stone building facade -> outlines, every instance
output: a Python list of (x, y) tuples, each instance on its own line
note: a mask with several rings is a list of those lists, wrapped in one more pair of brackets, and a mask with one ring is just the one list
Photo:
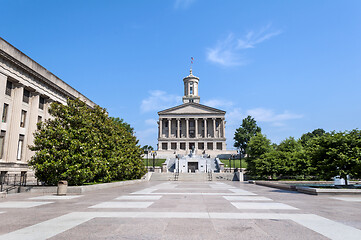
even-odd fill
[(34, 153), (27, 147), (33, 144), (33, 134), (36, 130), (37, 126), (37, 122), (42, 121), (50, 117), (48, 111), (50, 103), (56, 101), (66, 105), (67, 98), (78, 98), (87, 103), (90, 107), (95, 106), (93, 102), (60, 79), (23, 53), (0, 37), (0, 112), (2, 120), (0, 124), (1, 129), (0, 140), (0, 171), (2, 176), (7, 173), (24, 174), (29, 171), (27, 163)]
[(198, 94), (198, 88), (199, 78), (193, 75), (191, 70), (189, 75), (183, 79), (184, 85), (184, 89), (183, 104), (178, 106), (174, 107), (158, 112), (159, 117), (158, 126), (158, 155), (169, 156), (173, 154), (185, 154), (194, 149), (195, 154), (208, 154), (212, 156), (216, 156), (226, 151), (225, 123), (226, 125), (225, 116), (226, 112), (221, 110), (200, 104), (200, 98)]

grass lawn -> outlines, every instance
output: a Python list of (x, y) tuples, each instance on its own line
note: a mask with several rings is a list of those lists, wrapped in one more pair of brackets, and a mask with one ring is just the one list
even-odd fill
[[(162, 164), (167, 160), (165, 159), (155, 159), (155, 163), (154, 165), (157, 166), (162, 166)], [(153, 166), (153, 162), (153, 158), (149, 158), (148, 161), (148, 166)], [(143, 159), (144, 165), (147, 166), (147, 159), (145, 159), (147, 158)]]
[[(233, 168), (239, 168), (240, 166), (240, 160), (238, 159), (234, 160), (231, 160), (231, 166)], [(227, 159), (220, 159), (221, 162), (224, 163), (224, 167), (227, 168), (229, 168), (229, 165), (230, 161)], [(242, 168), (247, 168), (247, 162), (246, 164), (245, 159), (242, 159)]]

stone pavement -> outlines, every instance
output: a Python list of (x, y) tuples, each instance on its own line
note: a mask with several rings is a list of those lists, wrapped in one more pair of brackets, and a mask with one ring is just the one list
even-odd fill
[(61, 196), (24, 193), (13, 195), (8, 195), (7, 199), (0, 199), (0, 239), (8, 240), (17, 239), (136, 239), (269, 239), (361, 239), (361, 196), (315, 196), (269, 188), (252, 184), (236, 182), (145, 182), (138, 184), (89, 192), (82, 195), (73, 195)]

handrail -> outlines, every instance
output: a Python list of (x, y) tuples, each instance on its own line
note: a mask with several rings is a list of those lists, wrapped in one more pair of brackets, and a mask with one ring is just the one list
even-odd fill
[(14, 189), (16, 189), (17, 188), (15, 187), (26, 186), (27, 175), (26, 173), (18, 174), (9, 174), (8, 173), (0, 175), (0, 190), (1, 192), (4, 191), (8, 193), (10, 191)]

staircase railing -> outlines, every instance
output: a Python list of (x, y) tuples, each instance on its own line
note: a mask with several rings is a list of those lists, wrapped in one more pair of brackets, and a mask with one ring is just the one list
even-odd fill
[(212, 172), (213, 171), (208, 171), (208, 181), (212, 181), (213, 180), (212, 177), (213, 179)]
[(174, 173), (174, 181), (178, 181), (179, 177), (179, 173), (180, 172), (176, 171)]
[(18, 174), (11, 174), (5, 173), (7, 174), (1, 174), (0, 177), (0, 191), (8, 192), (17, 188), (18, 187), (22, 186), (26, 186), (27, 176), (27, 174), (26, 173)]

